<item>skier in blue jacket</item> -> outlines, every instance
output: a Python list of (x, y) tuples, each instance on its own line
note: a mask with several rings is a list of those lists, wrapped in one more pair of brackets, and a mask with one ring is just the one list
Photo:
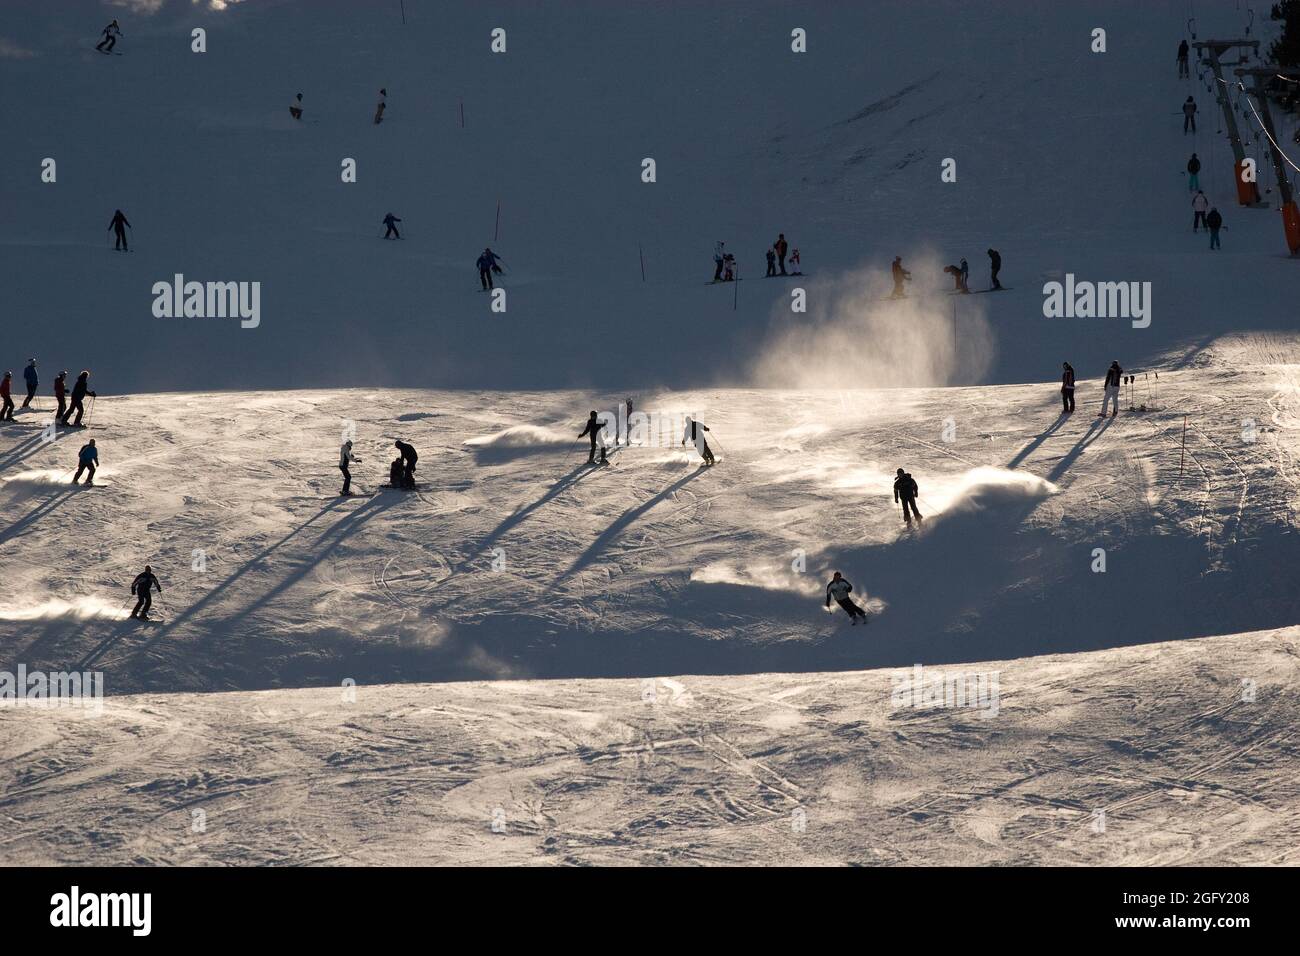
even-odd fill
[(83, 471), (88, 471), (85, 485), (93, 485), (93, 478), (97, 467), (98, 455), (95, 445), (95, 439), (91, 438), (80, 450), (78, 458), (78, 467), (72, 480), (72, 484), (77, 484)]
[(39, 385), (35, 358), (31, 358), (24, 370), (24, 377), (27, 388), (27, 395), (21, 407), (25, 408), (29, 408)]

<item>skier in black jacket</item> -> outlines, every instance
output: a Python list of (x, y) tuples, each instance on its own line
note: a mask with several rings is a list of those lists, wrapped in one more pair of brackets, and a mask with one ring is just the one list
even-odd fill
[(910, 474), (899, 468), (893, 486), (895, 502), (902, 505), (904, 521), (910, 526), (912, 514), (919, 521), (923, 520), (914, 501), (919, 494), (919, 487)]
[(1189, 78), (1189, 46), (1185, 38), (1179, 44), (1177, 55), (1178, 73), (1178, 78)]
[(1064, 361), (1061, 392), (1063, 404), (1063, 414), (1069, 414), (1075, 412), (1075, 373), (1070, 363)]
[(1102, 409), (1098, 417), (1105, 417), (1107, 405), (1113, 398), (1113, 410), (1111, 414), (1112, 419), (1118, 413), (1123, 371), (1117, 360), (1112, 362), (1107, 372), (1104, 385), (1104, 392)]
[(706, 466), (711, 466), (715, 464), (715, 458), (707, 442), (702, 433), (710, 430), (707, 426), (687, 415), (685, 422), (685, 427), (682, 441), (683, 445), (689, 440), (697, 449), (701, 455)]
[(152, 571), (151, 566), (147, 565), (143, 570), (134, 580), (131, 586), (131, 594), (138, 597), (135, 607), (129, 617), (149, 620), (148, 613), (152, 604), (152, 589), (156, 589), (160, 594), (162, 589), (158, 580)]
[(596, 460), (597, 447), (599, 442), (600, 464), (606, 464), (608, 460), (604, 441), (602, 435), (604, 424), (598, 420), (598, 412), (592, 410), (582, 432), (579, 433), (578, 438), (588, 436), (590, 441), (590, 447), (588, 464), (594, 464)]
[(385, 239), (392, 238), (400, 239), (401, 235), (394, 224), (403, 221), (399, 218), (395, 217), (390, 211), (383, 220), (386, 230), (384, 237)]
[(825, 606), (829, 609), (832, 598), (848, 613), (851, 619), (851, 624), (855, 625), (861, 620), (864, 624), (867, 619), (866, 613), (854, 602), (848, 596), (853, 589), (850, 582), (842, 576), (840, 572), (836, 571), (827, 586)]
[(999, 251), (989, 248), (987, 253), (991, 261), (991, 275), (992, 289), (999, 290), (1003, 288), (1000, 284), (998, 276), (1001, 266), (1001, 257)]
[(413, 446), (400, 440), (395, 440), (395, 446), (401, 453), (404, 466), (402, 481), (402, 487), (409, 489), (415, 488), (414, 474), (418, 456)]
[(97, 393), (88, 389), (88, 382), (89, 370), (83, 370), (79, 375), (73, 387), (69, 405), (61, 420), (62, 425), (67, 426), (74, 411), (76, 412), (76, 420), (70, 424), (74, 427), (81, 427), (81, 421), (84, 410), (83, 404), (84, 398), (87, 394), (97, 398)]
[(1204, 220), (1210, 232), (1210, 249), (1212, 250), (1220, 248), (1219, 232), (1222, 227), (1223, 221), (1222, 217), (1216, 207), (1212, 207)]
[(115, 234), (115, 250), (129, 251), (125, 229), (131, 225), (120, 209), (116, 210), (108, 228), (113, 230)]

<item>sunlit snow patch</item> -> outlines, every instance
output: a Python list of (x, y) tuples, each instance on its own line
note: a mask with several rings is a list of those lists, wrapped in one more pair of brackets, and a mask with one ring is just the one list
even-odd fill
[(45, 620), (59, 618), (87, 619), (100, 618), (123, 620), (129, 616), (124, 603), (111, 603), (93, 596), (84, 596), (69, 600), (51, 599), (39, 604), (0, 604), (0, 620)]

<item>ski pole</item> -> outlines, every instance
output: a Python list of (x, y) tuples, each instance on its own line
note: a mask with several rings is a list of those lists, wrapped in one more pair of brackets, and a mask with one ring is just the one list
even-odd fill
[(93, 418), (93, 413), (95, 405), (95, 400), (97, 396), (93, 395), (92, 394), (90, 408), (87, 413), (86, 426), (88, 429)]

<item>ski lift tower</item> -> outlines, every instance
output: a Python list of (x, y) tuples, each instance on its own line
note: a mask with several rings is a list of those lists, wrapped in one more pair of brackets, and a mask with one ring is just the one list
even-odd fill
[(1246, 49), (1257, 57), (1259, 40), (1215, 40), (1199, 41), (1192, 44), (1201, 60), (1213, 73), (1216, 84), (1216, 101), (1221, 107), (1235, 163), (1234, 172), (1239, 205), (1262, 208), (1266, 205), (1261, 199), (1256, 182), (1244, 182), (1242, 173), (1246, 159), (1243, 142), (1240, 137), (1232, 105), (1228, 98), (1229, 83), (1223, 79), (1223, 64), (1220, 58), (1227, 51), (1242, 47), (1242, 55), (1233, 65), (1242, 65), (1247, 62)]
[(1271, 158), (1278, 187), (1286, 241), (1292, 255), (1300, 254), (1300, 213), (1297, 209), (1285, 159), (1281, 153), (1264, 85), (1270, 80), (1279, 77), (1296, 80), (1296, 76), (1287, 76), (1275, 68), (1258, 68), (1248, 69), (1238, 68), (1233, 71), (1237, 77), (1250, 77), (1253, 86), (1245, 92), (1254, 97), (1258, 104), (1259, 117), (1269, 142), (1269, 154)]

